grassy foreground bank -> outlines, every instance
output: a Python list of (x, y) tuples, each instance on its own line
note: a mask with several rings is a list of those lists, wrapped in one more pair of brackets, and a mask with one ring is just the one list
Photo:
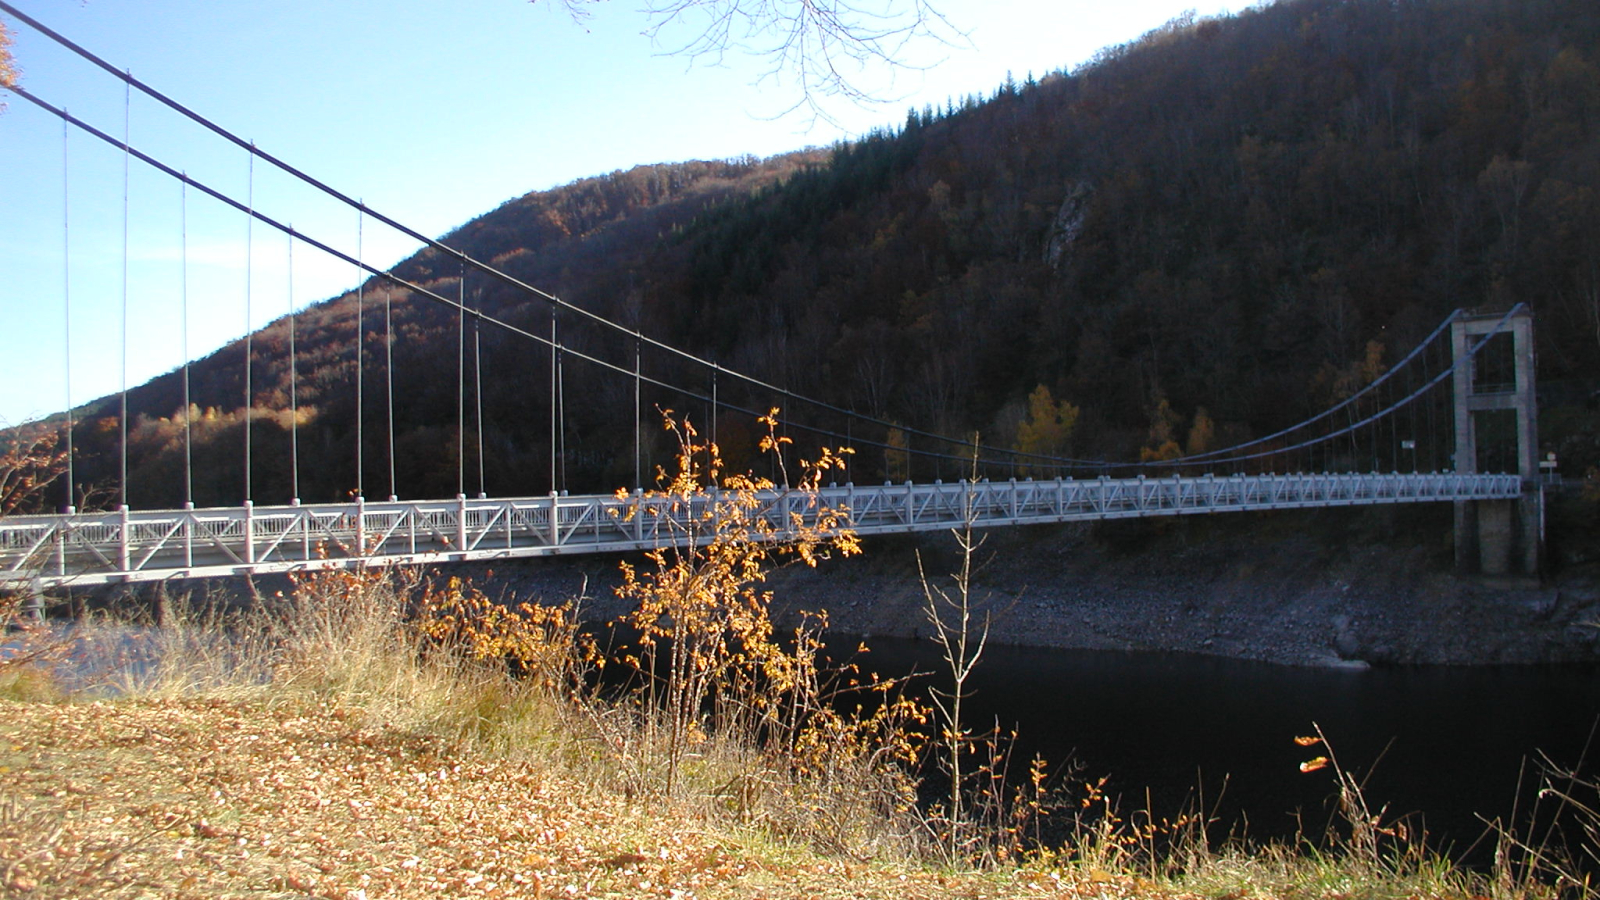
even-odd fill
[[(625, 699), (576, 698), (569, 683), (482, 660), (419, 629), (429, 621), (390, 579), (332, 576), (307, 583), (304, 593), (244, 614), (198, 613), (170, 603), (164, 624), (134, 631), (106, 622), (77, 631), (13, 630), (0, 675), (0, 885), (6, 897), (885, 897), (1462, 898), (1585, 895), (1584, 885), (1553, 886), (1552, 873), (1464, 873), (1408, 842), (1373, 834), (1331, 847), (1208, 845), (1200, 828), (1164, 836), (1139, 817), (1086, 819), (1059, 844), (1009, 858), (951, 858), (929, 837), (933, 813), (871, 802), (907, 786), (866, 782), (896, 777), (843, 747), (823, 775), (753, 744), (750, 735), (700, 734), (682, 761), (678, 789), (667, 792), (663, 740)], [(95, 683), (68, 685), (61, 674), (97, 664)]]

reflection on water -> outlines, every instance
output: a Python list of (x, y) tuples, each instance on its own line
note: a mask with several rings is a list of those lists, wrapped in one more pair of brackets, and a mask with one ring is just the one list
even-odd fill
[[(1485, 830), (1476, 815), (1505, 818), (1511, 815), (1520, 769), (1541, 750), (1560, 765), (1579, 763), (1600, 714), (1600, 669), (1593, 666), (1377, 668), (1365, 671), (1286, 667), (1185, 654), (1029, 649), (991, 646), (972, 678), (971, 723), (1019, 727), (1019, 755), (1078, 760), (1085, 776), (1106, 775), (1124, 810), (1149, 805), (1157, 815), (1172, 815), (1202, 786), (1209, 808), (1226, 782), (1218, 815), (1226, 822), (1247, 822), (1250, 837), (1292, 836), (1300, 814), (1307, 832), (1319, 832), (1328, 819), (1334, 783), (1329, 771), (1301, 774), (1298, 763), (1314, 755), (1291, 741), (1319, 724), (1346, 768), (1372, 773), (1366, 793), (1374, 808), (1387, 803), (1390, 814), (1421, 813), (1434, 844), (1464, 848)], [(883, 674), (944, 671), (937, 648), (928, 642), (876, 639), (864, 663)]]

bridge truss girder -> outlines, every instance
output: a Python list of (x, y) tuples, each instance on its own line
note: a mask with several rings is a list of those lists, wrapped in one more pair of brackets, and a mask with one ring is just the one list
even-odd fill
[[(688, 519), (717, 498), (713, 491), (688, 508), (665, 498), (603, 495), (390, 502), (29, 516), (0, 518), (0, 584), (49, 587), (288, 572), (377, 565), (420, 565), (589, 553), (631, 552), (686, 541)], [(1153, 516), (1398, 503), (1517, 499), (1523, 495), (1519, 476), (1468, 473), (1382, 474), (1373, 473), (1023, 481), (829, 486), (812, 501), (806, 494), (779, 490), (762, 494), (759, 512), (781, 536), (796, 519), (813, 522), (819, 505), (847, 511), (851, 528), (863, 535), (950, 529), (970, 520), (977, 528)]]

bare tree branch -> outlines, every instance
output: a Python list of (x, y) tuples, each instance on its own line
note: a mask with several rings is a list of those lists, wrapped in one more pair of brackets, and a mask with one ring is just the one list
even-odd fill
[[(696, 63), (720, 64), (730, 52), (762, 58), (768, 63), (756, 83), (789, 84), (798, 97), (780, 116), (803, 108), (816, 120), (833, 121), (827, 105), (835, 99), (862, 106), (898, 100), (868, 83), (876, 73), (921, 69), (908, 56), (912, 44), (923, 42), (951, 46), (966, 40), (965, 34), (950, 23), (930, 0), (645, 0), (646, 35), (660, 44), (684, 27), (691, 36), (685, 41), (667, 44), (665, 53), (686, 57)], [(602, 0), (549, 0), (560, 3), (579, 21), (590, 16), (589, 5)]]

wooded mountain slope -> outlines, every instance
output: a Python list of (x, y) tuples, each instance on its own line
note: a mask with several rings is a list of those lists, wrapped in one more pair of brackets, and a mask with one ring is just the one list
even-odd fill
[[(903, 127), (842, 146), (772, 159), (644, 167), (514, 199), (443, 240), (569, 301), (809, 396), (918, 427), (1009, 444), (1038, 384), (1080, 407), (1073, 452), (1136, 458), (1161, 404), (1180, 429), (1204, 407), (1222, 436), (1256, 436), (1327, 406), (1337, 373), (1360, 364), (1373, 340), (1392, 363), (1457, 306), (1502, 309), (1521, 300), (1537, 311), (1545, 445), (1571, 474), (1600, 462), (1600, 422), (1589, 396), (1600, 384), (1600, 8), (1590, 0), (1284, 0), (1229, 17), (1175, 21), (1078, 69), (1005, 84), (992, 95), (911, 112)], [(454, 312), (395, 290), (395, 425), (401, 496), (448, 496), (456, 493), (457, 337)], [(354, 491), (355, 297), (344, 295), (299, 316), (300, 446), (318, 461), (301, 472), (301, 495), (309, 503)], [(527, 340), (482, 330), (485, 487), (492, 495), (549, 491), (549, 354)], [(632, 481), (632, 383), (565, 361), (564, 487), (596, 491)], [(239, 501), (243, 343), (228, 347), (193, 366), (200, 504)], [(131, 502), (149, 507), (181, 502), (181, 391), (176, 373), (133, 391)], [(365, 289), (365, 494), (388, 493), (381, 285)], [(288, 499), (287, 415), (256, 423), (256, 502)], [(467, 303), (547, 335), (549, 306), (481, 276), (466, 278)], [(255, 336), (255, 405), (275, 410), (288, 407), (285, 322)], [(114, 478), (116, 421), (96, 413), (78, 428), (83, 480)], [(598, 333), (569, 316), (559, 324), (570, 346), (632, 365), (631, 341)], [(395, 271), (449, 297), (461, 290), (455, 265), (425, 251)], [(648, 373), (709, 389), (705, 375), (646, 352)], [(722, 397), (762, 409), (772, 400), (728, 384)], [(469, 422), (467, 493), (477, 491), (475, 419)], [(858, 478), (883, 477), (883, 454), (862, 453)], [(645, 417), (684, 398), (646, 391)]]

